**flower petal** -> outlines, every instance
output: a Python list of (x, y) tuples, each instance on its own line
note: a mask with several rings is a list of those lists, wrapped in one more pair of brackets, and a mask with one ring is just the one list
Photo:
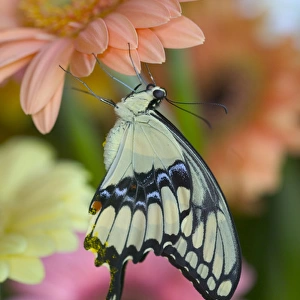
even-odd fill
[(28, 181), (33, 179), (36, 176), (40, 176), (40, 172), (46, 171), (51, 163), (53, 155), (52, 151), (42, 143), (34, 139), (14, 138), (2, 145), (0, 151), (0, 164), (1, 166), (0, 171), (1, 193), (1, 201), (11, 201), (11, 199), (19, 199), (15, 192), (19, 189), (25, 190), (24, 189), (23, 185), (28, 186)]
[(138, 51), (140, 58), (141, 61), (148, 63), (161, 63), (165, 61), (165, 53), (164, 48), (159, 38), (149, 29), (138, 29), (137, 31), (139, 40), (139, 44)]
[(99, 18), (94, 21), (88, 24), (88, 25), (84, 30), (80, 32), (78, 36), (75, 40), (75, 49), (80, 52), (90, 54), (94, 53), (96, 54), (103, 53), (106, 49), (108, 45), (108, 33), (106, 25), (103, 19)]
[(130, 21), (126, 17), (119, 13), (111, 13), (104, 19), (108, 29), (109, 36), (109, 40), (108, 45), (115, 48), (119, 49), (128, 50), (128, 42), (131, 48), (137, 48), (138, 44), (138, 40), (136, 31), (134, 27)]
[[(35, 53), (39, 51), (47, 42), (45, 41), (33, 40), (30, 40), (26, 41), (21, 41), (6, 43), (0, 46), (0, 50), (1, 54), (0, 59), (0, 68), (4, 66), (14, 62), (22, 58)], [(22, 51), (19, 50), (22, 49)]]
[(18, 281), (22, 283), (31, 284), (35, 284), (41, 282), (44, 277), (44, 268), (42, 263), (38, 258), (22, 257), (10, 256), (7, 260), (9, 264), (10, 271), (9, 278)]
[(25, 238), (22, 235), (18, 234), (10, 233), (6, 233), (5, 235), (1, 237), (0, 242), (1, 240), (0, 247), (0, 256), (7, 255), (23, 253), (25, 250), (27, 246), (27, 242)]
[(55, 92), (53, 96), (43, 108), (38, 112), (32, 115), (32, 118), (35, 125), (40, 132), (44, 134), (49, 133), (53, 127), (57, 118), (61, 102), (62, 93), (63, 91), (64, 82), (62, 79), (62, 81), (58, 87), (57, 87)]
[(181, 16), (181, 7), (179, 2), (177, 1), (179, 0), (160, 0), (160, 4), (161, 2), (169, 11), (171, 18), (175, 18)]
[(32, 60), (33, 56), (29, 56), (21, 59), (3, 67), (0, 70), (0, 83), (5, 79), (9, 77), (21, 69), (25, 66)]
[(136, 28), (146, 28), (158, 26), (167, 23), (170, 19), (170, 13), (168, 9), (162, 4), (156, 1), (152, 1), (149, 4), (149, 1), (137, 0), (130, 0), (123, 3), (117, 7), (116, 11), (126, 16), (134, 26)]
[(21, 105), (25, 113), (30, 114), (34, 114), (40, 111), (54, 96), (63, 83), (65, 74), (59, 67), (59, 65), (66, 69), (67, 69), (70, 58), (73, 52), (72, 40), (65, 38), (67, 39), (59, 39), (44, 47), (35, 57), (29, 65), (24, 75), (21, 87)]
[(15, 8), (17, 8), (19, 4), (19, 0), (13, 0), (9, 1), (1, 1), (1, 7), (0, 26), (0, 30), (7, 28), (10, 28), (17, 27), (21, 20), (20, 21), (19, 14), (19, 10)]
[[(125, 50), (117, 49), (111, 47), (107, 47), (109, 48), (102, 54), (97, 57), (106, 65), (112, 69), (123, 74), (128, 75), (136, 75), (134, 68), (135, 67), (138, 72), (142, 71), (141, 70), (141, 64), (139, 56), (137, 50), (134, 49), (130, 50), (130, 54), (132, 59), (132, 62), (129, 55), (129, 50)], [(132, 63), (133, 60), (133, 65)], [(133, 66), (134, 63), (134, 67)]]
[(34, 257), (34, 256), (39, 257), (47, 256), (53, 254), (57, 249), (53, 240), (49, 239), (48, 235), (45, 234), (45, 232), (41, 232), (37, 233), (29, 232), (26, 236), (26, 240), (28, 244), (28, 246), (25, 252), (24, 253), (25, 256), (29, 256)]
[(162, 43), (165, 48), (183, 48), (192, 47), (203, 43), (205, 39), (202, 30), (193, 22), (187, 18), (183, 16), (170, 20), (167, 24), (158, 27), (152, 28), (153, 32), (159, 37)]
[(30, 40), (34, 39), (48, 41), (54, 40), (55, 36), (45, 33), (45, 31), (39, 29), (33, 28), (12, 28), (14, 29), (1, 30), (0, 33), (0, 43), (15, 41), (22, 40)]
[(66, 252), (75, 251), (78, 247), (78, 240), (77, 235), (69, 230), (66, 229), (66, 230), (59, 229), (59, 230), (51, 232), (50, 231), (50, 236), (51, 236), (55, 243), (56, 249), (59, 252)]
[(79, 52), (75, 50), (71, 58), (70, 66), (70, 70), (73, 75), (79, 77), (84, 77), (89, 76), (92, 72), (94, 68), (96, 62), (96, 58), (91, 54), (87, 54)]
[(4, 261), (5, 260), (0, 260), (0, 283), (4, 282), (9, 276), (9, 266), (8, 262)]

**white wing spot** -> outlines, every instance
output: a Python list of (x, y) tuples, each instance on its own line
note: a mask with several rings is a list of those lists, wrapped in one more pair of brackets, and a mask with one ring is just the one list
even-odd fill
[(134, 214), (132, 220), (130, 228), (129, 235), (127, 241), (127, 247), (131, 246), (129, 245), (134, 245), (138, 252), (141, 248), (144, 240), (145, 229), (146, 227), (146, 221), (144, 213), (140, 210), (137, 210)]
[(207, 266), (203, 264), (200, 264), (197, 270), (197, 273), (200, 274), (201, 278), (206, 279), (208, 275), (209, 270)]
[(176, 260), (176, 258), (173, 254), (169, 254), (169, 256), (175, 260)]
[(115, 219), (115, 211), (114, 207), (110, 206), (101, 211), (101, 214), (95, 227), (94, 232), (97, 233), (98, 237), (103, 244), (107, 241), (108, 235), (112, 227), (112, 225)]
[(161, 195), (163, 208), (164, 218), (164, 230), (166, 234), (178, 234), (179, 230), (179, 213), (178, 208), (177, 201), (171, 190), (167, 187), (166, 186), (161, 189)]
[(212, 278), (214, 277), (209, 277), (207, 281), (208, 288), (211, 290), (214, 290), (216, 286), (216, 283), (214, 279)]
[(216, 246), (214, 258), (212, 271), (215, 276), (216, 279), (219, 279), (222, 272), (224, 260), (223, 255), (223, 250), (222, 246), (221, 237), (219, 232), (218, 230), (217, 237)]
[(117, 215), (108, 239), (108, 245), (111, 246), (111, 245), (115, 247), (116, 251), (120, 254), (124, 248), (128, 233), (130, 224), (131, 218), (132, 217), (130, 208), (127, 206), (123, 206), (120, 210)]
[(199, 248), (201, 247), (203, 243), (204, 229), (204, 224), (202, 221), (199, 226), (196, 229), (192, 236), (192, 239), (193, 245), (195, 248)]
[(226, 296), (231, 292), (232, 286), (232, 282), (229, 280), (225, 280), (227, 281), (223, 281), (220, 285), (217, 291), (217, 294), (220, 296)]
[(182, 238), (180, 238), (174, 246), (177, 250), (179, 254), (183, 257), (184, 257), (187, 249), (187, 242)]
[(191, 251), (189, 251), (186, 256), (185, 258), (189, 263), (192, 268), (196, 268), (196, 266), (198, 262), (198, 257), (195, 252)]
[(158, 243), (161, 243), (163, 235), (163, 219), (162, 212), (160, 207), (157, 203), (153, 203), (149, 205), (148, 210), (147, 223), (146, 236), (145, 240), (154, 239), (158, 241)]
[(234, 239), (233, 241), (234, 233), (230, 227), (229, 228), (229, 223), (227, 222), (224, 214), (220, 212), (219, 211), (217, 215), (218, 221), (218, 226), (223, 243), (224, 249), (224, 253), (225, 269), (224, 274), (229, 274), (233, 268), (236, 262), (237, 257), (236, 256), (236, 245)]
[(216, 237), (217, 224), (215, 215), (214, 213), (210, 213), (207, 218), (206, 228), (205, 235), (204, 246), (203, 253), (203, 257), (206, 262), (211, 262), (212, 259), (214, 254), (215, 249)]
[(189, 237), (191, 235), (193, 226), (193, 213), (191, 209), (190, 212), (183, 220), (181, 224), (181, 230), (186, 237)]
[(178, 187), (177, 192), (177, 197), (179, 205), (180, 212), (182, 212), (188, 209), (189, 209), (190, 205), (190, 190), (184, 187)]

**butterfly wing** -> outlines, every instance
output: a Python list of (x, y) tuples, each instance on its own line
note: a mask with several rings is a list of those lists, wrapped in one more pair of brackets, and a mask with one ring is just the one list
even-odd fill
[[(192, 181), (191, 200), (191, 208), (188, 215), (182, 220), (181, 227), (182, 234), (175, 245), (168, 245), (164, 250), (162, 255), (167, 256), (172, 264), (181, 270), (185, 277), (192, 281), (196, 289), (202, 294), (205, 299), (230, 299), (234, 293), (240, 277), (241, 269), (241, 255), (240, 248), (234, 224), (232, 219), (223, 194), (218, 184), (213, 175), (201, 157), (179, 131), (163, 116), (158, 112), (153, 112), (154, 116), (169, 128), (178, 143), (181, 147), (186, 163), (189, 168), (189, 174)], [(183, 201), (180, 196), (178, 202)]]
[(122, 131), (118, 151), (108, 172), (92, 200), (90, 212), (94, 214), (85, 242), (85, 247), (96, 253), (95, 265), (107, 265), (110, 269), (111, 281), (107, 299), (120, 299), (122, 291), (125, 263), (130, 259), (135, 263), (142, 261), (147, 253), (152, 249), (156, 255), (166, 256), (173, 265), (180, 269), (185, 277), (192, 281), (196, 289), (207, 299), (230, 299), (237, 285), (240, 273), (240, 253), (234, 226), (223, 195), (211, 172), (198, 154), (173, 125), (157, 112), (153, 112), (152, 116), (146, 115), (140, 116), (134, 123), (120, 124), (113, 131)]
[[(111, 281), (107, 299), (120, 299), (126, 262), (130, 259), (135, 263), (142, 261), (147, 253), (152, 249), (156, 255), (161, 255), (167, 244), (174, 245), (179, 238), (181, 233), (180, 225), (183, 218), (186, 214), (190, 199), (190, 180), (187, 167), (183, 163), (183, 154), (178, 144), (162, 123), (149, 116), (140, 116), (134, 123), (119, 122), (112, 130), (115, 136), (121, 137), (118, 150), (107, 174), (95, 194), (90, 207), (90, 211), (93, 215), (85, 242), (85, 248), (96, 253), (95, 266), (105, 265), (109, 267), (111, 275)], [(178, 194), (182, 195), (183, 200), (179, 205)], [(149, 125), (149, 119), (153, 119), (154, 126)]]

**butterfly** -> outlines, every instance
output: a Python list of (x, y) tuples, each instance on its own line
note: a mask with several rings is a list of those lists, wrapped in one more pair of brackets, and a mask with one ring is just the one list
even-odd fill
[(116, 104), (110, 100), (101, 98), (99, 99), (113, 106), (117, 115), (118, 119), (108, 135), (104, 147), (104, 161), (107, 173), (98, 188), (91, 202), (89, 211), (92, 216), (84, 244), (85, 248), (95, 253), (95, 266), (105, 265), (109, 268), (111, 279), (106, 300), (121, 299), (126, 265), (129, 259), (136, 263), (143, 261), (149, 252), (153, 251), (156, 255), (166, 257), (172, 265), (179, 269), (201, 294), (206, 299), (231, 299), (240, 278), (241, 266), (241, 254), (236, 230), (223, 194), (215, 178), (202, 158), (176, 127), (156, 109), (166, 97), (166, 90), (153, 84), (148, 84), (146, 89), (140, 91), (136, 89)]

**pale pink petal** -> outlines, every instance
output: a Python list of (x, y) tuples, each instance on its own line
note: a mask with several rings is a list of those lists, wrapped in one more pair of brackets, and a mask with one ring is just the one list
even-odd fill
[(139, 56), (137, 50), (133, 49), (130, 50), (130, 54), (132, 58), (133, 62), (133, 65), (130, 59), (129, 52), (129, 50), (122, 50), (109, 47), (103, 54), (99, 55), (98, 56), (99, 59), (106, 65), (112, 69), (120, 73), (128, 75), (135, 75), (134, 67), (139, 73), (141, 70), (141, 64)]
[(71, 56), (74, 50), (73, 47), (72, 40), (67, 38), (63, 39), (58, 39), (43, 48), (33, 59), (26, 70), (22, 81), (20, 99), (22, 108), (26, 114), (34, 114), (41, 110), (50, 100), (56, 92), (58, 88), (64, 80), (65, 73), (59, 67), (60, 64), (63, 68), (67, 69)]
[(137, 31), (139, 40), (139, 44), (138, 51), (140, 58), (141, 61), (149, 63), (161, 63), (165, 61), (165, 53), (164, 48), (159, 38), (149, 29), (138, 29)]
[(42, 30), (33, 28), (12, 28), (14, 29), (1, 30), (0, 33), (0, 43), (15, 41), (20, 40), (26, 40), (30, 39), (30, 40), (34, 39), (41, 40), (50, 41), (56, 38), (52, 35), (46, 33)]
[(29, 56), (18, 60), (18, 61), (12, 63), (1, 68), (0, 71), (0, 83), (5, 79), (9, 77), (14, 74), (25, 66), (32, 60), (33, 56)]
[(103, 19), (99, 18), (94, 21), (88, 24), (88, 26), (82, 31), (79, 34), (75, 41), (75, 49), (80, 52), (90, 54), (94, 53), (97, 54), (103, 53), (107, 49), (108, 43), (108, 34), (107, 27)]
[(152, 28), (153, 32), (159, 37), (162, 43), (165, 48), (183, 48), (192, 47), (203, 43), (205, 39), (202, 30), (193, 22), (187, 18), (183, 16), (170, 20), (167, 24), (158, 27)]
[(131, 0), (124, 2), (117, 7), (116, 11), (126, 16), (134, 26), (136, 28), (147, 28), (161, 25), (167, 23), (170, 19), (170, 14), (167, 8), (162, 4), (156, 1), (150, 1), (152, 2), (141, 0)]
[(19, 20), (18, 15), (19, 11), (15, 8), (19, 6), (18, 5), (20, 1), (21, 0), (12, 0), (8, 1), (1, 1), (0, 21), (0, 29), (10, 28), (18, 26), (18, 23), (22, 20)]
[(1, 44), (0, 45), (0, 54), (1, 52), (0, 61), (0, 68), (4, 66), (12, 63), (24, 57), (28, 56), (37, 52), (48, 42), (44, 41), (34, 40), (30, 40), (26, 41), (19, 41)]
[(242, 262), (242, 272), (240, 280), (236, 291), (234, 295), (233, 296), (233, 300), (240, 300), (245, 298), (243, 296), (250, 291), (254, 284), (256, 280), (257, 275), (254, 268), (250, 265), (244, 260)]
[(35, 125), (39, 131), (43, 134), (49, 133), (53, 127), (57, 118), (61, 102), (62, 95), (64, 83), (63, 80), (56, 90), (55, 93), (46, 106), (45, 106), (38, 112), (32, 115), (32, 118)]
[(75, 50), (71, 58), (70, 66), (70, 70), (73, 75), (79, 77), (84, 77), (89, 76), (92, 72), (94, 68), (96, 62), (96, 58), (91, 54), (87, 54), (79, 52)]
[(177, 0), (180, 2), (191, 2), (196, 1), (198, 0)]
[(108, 29), (109, 39), (108, 45), (115, 48), (120, 49), (127, 50), (129, 49), (128, 42), (131, 48), (136, 49), (138, 45), (138, 41), (137, 34), (135, 28), (132, 24), (126, 17), (121, 14), (117, 13), (111, 13), (104, 19)]
[(181, 16), (181, 7), (178, 1), (179, 0), (160, 0), (160, 4), (161, 3), (169, 10), (171, 18), (175, 18)]

